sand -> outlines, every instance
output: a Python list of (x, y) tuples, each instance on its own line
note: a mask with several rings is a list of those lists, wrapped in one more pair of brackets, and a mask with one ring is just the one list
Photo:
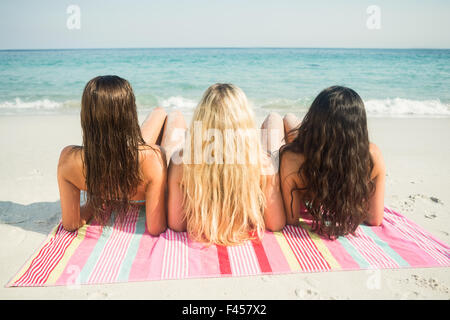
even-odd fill
[[(81, 132), (78, 115), (0, 116), (0, 299), (450, 299), (450, 268), (403, 269), (370, 271), (353, 271), (230, 278), (221, 278), (159, 281), (101, 285), (85, 285), (77, 287), (17, 288), (7, 288), (3, 287), (40, 245), (60, 218), (59, 196), (56, 178), (56, 167), (60, 151), (67, 144), (81, 144)], [(450, 244), (450, 119), (385, 118), (370, 118), (369, 125), (371, 141), (379, 145), (384, 155), (387, 167), (386, 204), (405, 215), (444, 242)]]

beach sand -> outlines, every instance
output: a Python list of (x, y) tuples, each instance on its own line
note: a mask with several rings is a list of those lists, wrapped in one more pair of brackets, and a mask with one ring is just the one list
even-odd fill
[[(25, 116), (0, 116), (0, 224), (0, 299), (449, 299), (450, 275), (449, 268), (404, 269), (373, 271), (349, 271), (322, 273), (311, 273), (235, 278), (220, 278), (177, 280), (69, 287), (25, 288), (3, 288), (8, 281), (35, 251), (60, 219), (59, 196), (56, 177), (56, 167), (60, 151), (67, 144), (81, 144), (81, 130), (78, 115), (29, 115)], [(444, 242), (450, 244), (450, 119), (384, 118), (370, 118), (369, 123), (370, 139), (382, 149), (387, 167), (386, 205), (402, 213)]]

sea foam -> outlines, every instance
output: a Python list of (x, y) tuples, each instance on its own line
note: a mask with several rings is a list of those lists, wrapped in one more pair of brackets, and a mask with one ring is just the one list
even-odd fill
[[(438, 99), (434, 100), (415, 100), (399, 98), (391, 99), (370, 99), (364, 102), (368, 116), (405, 117), (450, 117), (450, 104), (442, 102)], [(60, 102), (48, 99), (42, 99), (31, 101), (26, 101), (20, 98), (14, 99), (16, 100), (0, 102), (0, 114), (13, 114), (18, 113), (22, 114), (33, 113), (63, 113), (73, 111), (79, 111), (80, 105), (80, 101), (70, 100)], [(264, 115), (269, 111), (284, 113), (304, 114), (308, 109), (310, 105), (311, 98), (301, 98), (292, 100), (284, 99), (271, 99), (254, 101), (250, 100), (256, 114)], [(178, 110), (189, 113), (193, 111), (198, 104), (195, 100), (180, 96), (174, 96), (166, 98), (157, 98), (157, 105), (138, 105), (138, 110), (150, 110), (157, 106), (160, 106), (167, 109), (167, 111)]]

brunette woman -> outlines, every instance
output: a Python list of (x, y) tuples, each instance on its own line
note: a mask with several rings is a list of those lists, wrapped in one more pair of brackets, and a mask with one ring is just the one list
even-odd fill
[(313, 229), (319, 233), (334, 238), (354, 232), (362, 222), (378, 227), (382, 222), (384, 210), (385, 166), (381, 152), (375, 144), (369, 142), (366, 114), (363, 101), (355, 91), (349, 88), (338, 86), (333, 86), (322, 91), (315, 99), (299, 127), (291, 114), (284, 119), (287, 144), (281, 148), (280, 174), (282, 194), (284, 200), (288, 224), (297, 224), (302, 211), (309, 213), (313, 220)]
[[(123, 220), (132, 205), (146, 204), (146, 225), (150, 234), (158, 235), (166, 229), (166, 207), (165, 202), (166, 180), (166, 156), (164, 147), (171, 148), (169, 138), (172, 129), (165, 111), (157, 107), (140, 128), (139, 126), (134, 93), (128, 81), (117, 76), (99, 76), (89, 81), (84, 89), (81, 105), (81, 124), (83, 136), (83, 146), (68, 146), (63, 149), (60, 156), (57, 175), (60, 194), (63, 226), (67, 231), (74, 231), (93, 218), (100, 224), (107, 224), (114, 211), (119, 222)], [(86, 191), (86, 204), (80, 206), (80, 190)]]

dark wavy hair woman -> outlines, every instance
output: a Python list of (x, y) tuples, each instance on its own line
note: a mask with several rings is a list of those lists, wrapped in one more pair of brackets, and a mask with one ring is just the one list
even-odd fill
[[(106, 224), (114, 211), (119, 222), (123, 220), (131, 205), (146, 204), (146, 222), (149, 233), (156, 236), (166, 229), (165, 199), (167, 166), (164, 146), (170, 150), (170, 143), (163, 144), (173, 128), (169, 125), (165, 125), (167, 114), (160, 108), (156, 108), (149, 116), (141, 128), (139, 126), (134, 93), (128, 81), (117, 76), (99, 76), (89, 81), (84, 88), (81, 105), (81, 124), (83, 136), (83, 146), (67, 146), (62, 150), (59, 161), (57, 174), (60, 194), (63, 226), (68, 231), (76, 230), (93, 217), (99, 224)], [(86, 205), (80, 206), (80, 190), (86, 191)]]
[(339, 86), (333, 86), (322, 91), (315, 99), (300, 125), (295, 127), (294, 115), (287, 115), (284, 119), (285, 131), (287, 135), (287, 144), (281, 148), (280, 173), (281, 185), (286, 211), (288, 224), (298, 224), (301, 212), (306, 211), (312, 216), (313, 230), (332, 239), (344, 235), (354, 233), (359, 224), (365, 222), (370, 225), (380, 225), (383, 219), (384, 207), (385, 170), (384, 161), (380, 151), (375, 144), (369, 142), (365, 108), (362, 99), (353, 89)]

